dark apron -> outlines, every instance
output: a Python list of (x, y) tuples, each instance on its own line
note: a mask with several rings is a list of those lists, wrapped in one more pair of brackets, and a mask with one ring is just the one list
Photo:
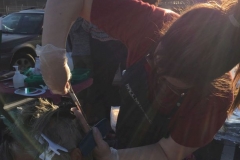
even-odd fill
[[(177, 110), (180, 105), (176, 105), (169, 115), (163, 115), (153, 108), (151, 103), (149, 100), (149, 95), (148, 76), (144, 65), (146, 62), (145, 58), (128, 68), (124, 74), (122, 80), (122, 86), (120, 92), (122, 100), (116, 128), (117, 138), (118, 142), (117, 146), (119, 149), (124, 148), (136, 147), (151, 144), (158, 142), (161, 138), (169, 136), (169, 126), (170, 118)], [(182, 102), (182, 97), (179, 97), (178, 103)]]

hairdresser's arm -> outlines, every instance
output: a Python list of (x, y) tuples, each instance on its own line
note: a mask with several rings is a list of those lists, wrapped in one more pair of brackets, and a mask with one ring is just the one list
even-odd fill
[(60, 48), (65, 48), (67, 35), (73, 22), (80, 16), (89, 21), (90, 21), (90, 16), (92, 0), (70, 0), (72, 1), (66, 0), (48, 0), (46, 5), (45, 12), (44, 23), (43, 27), (42, 44), (44, 45), (48, 44), (52, 44)]
[[(198, 148), (183, 147), (185, 146), (180, 145), (174, 141), (170, 136), (169, 138), (165, 139), (165, 138), (161, 139), (158, 143), (146, 146), (128, 149), (122, 149), (117, 151), (119, 158), (119, 160), (168, 160), (181, 160), (196, 150)], [(97, 145), (94, 150), (94, 154), (97, 160), (117, 160), (115, 155), (113, 153), (111, 154), (110, 148), (106, 142), (102, 140), (102, 138), (101, 134), (97, 128), (93, 127), (94, 138), (96, 142)], [(72, 110), (78, 119), (81, 121), (82, 113), (78, 110), (73, 108)]]
[[(165, 138), (161, 139), (158, 143), (146, 146), (134, 148), (124, 149), (118, 150), (118, 152), (119, 160), (181, 160), (196, 150), (198, 148), (191, 148), (182, 146), (177, 143), (170, 137), (170, 138), (165, 139)], [(99, 132), (95, 127), (94, 130), (94, 135), (97, 146), (95, 149), (95, 155), (97, 160), (117, 160), (115, 155), (112, 152), (112, 155), (107, 144), (103, 141)]]
[(65, 49), (67, 36), (69, 31), (72, 24), (77, 18), (77, 17), (81, 16), (89, 21), (90, 17), (91, 6), (92, 0), (48, 0), (46, 5), (45, 12), (43, 28), (42, 43), (43, 46), (36, 49), (38, 54), (40, 55), (40, 65), (41, 71), (44, 81), (53, 93), (58, 94), (64, 95), (64, 94), (68, 93), (70, 86), (68, 82), (71, 76), (70, 70), (67, 64), (66, 50)]

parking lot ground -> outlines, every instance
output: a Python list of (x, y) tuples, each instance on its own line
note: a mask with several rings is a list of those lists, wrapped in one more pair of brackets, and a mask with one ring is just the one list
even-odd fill
[(240, 150), (239, 145), (235, 144), (232, 142), (227, 141), (223, 141), (213, 140), (213, 141), (204, 147), (203, 147), (196, 151), (194, 155), (195, 155), (196, 159), (197, 160), (240, 160)]

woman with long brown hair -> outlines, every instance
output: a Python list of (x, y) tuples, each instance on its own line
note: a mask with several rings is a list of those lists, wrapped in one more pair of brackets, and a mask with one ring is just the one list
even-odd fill
[[(233, 101), (233, 95), (230, 84), (232, 80), (227, 72), (240, 62), (240, 48), (238, 44), (240, 39), (239, 29), (240, 25), (240, 11), (237, 2), (229, 0), (227, 4), (208, 3), (195, 5), (180, 16), (168, 10), (152, 6), (142, 2), (133, 0), (74, 0), (70, 2), (62, 0), (48, 0), (45, 13), (42, 52), (40, 56), (43, 77), (50, 89), (56, 93), (65, 94), (68, 90), (69, 71), (64, 58), (65, 50), (57, 48), (64, 48), (67, 34), (73, 20), (79, 15), (97, 26), (113, 37), (120, 40), (128, 47), (129, 51), (127, 62), (127, 70), (123, 77), (123, 86), (121, 90), (122, 98), (122, 103), (119, 114), (116, 133), (118, 138), (118, 148), (132, 148), (130, 149), (111, 150), (98, 138), (99, 134), (94, 134), (98, 145), (95, 151), (96, 159), (157, 159), (180, 160), (199, 148), (210, 142), (227, 117), (227, 112)], [(230, 112), (237, 106), (239, 100), (237, 98)], [(178, 19), (174, 23), (170, 24), (174, 19)], [(55, 25), (60, 26), (56, 30)], [(79, 115), (78, 111), (74, 112)]]

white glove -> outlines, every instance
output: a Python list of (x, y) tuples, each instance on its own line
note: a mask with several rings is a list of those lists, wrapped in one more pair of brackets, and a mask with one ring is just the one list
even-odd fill
[(48, 45), (42, 46), (37, 45), (36, 48), (36, 52), (39, 57), (40, 57), (40, 68), (43, 78), (44, 81), (51, 91), (55, 94), (59, 94), (63, 95), (67, 93), (68, 93), (69, 87), (70, 87), (68, 81), (70, 80), (71, 74), (70, 70), (67, 64), (66, 50), (64, 49), (58, 48), (50, 44), (46, 44)]

